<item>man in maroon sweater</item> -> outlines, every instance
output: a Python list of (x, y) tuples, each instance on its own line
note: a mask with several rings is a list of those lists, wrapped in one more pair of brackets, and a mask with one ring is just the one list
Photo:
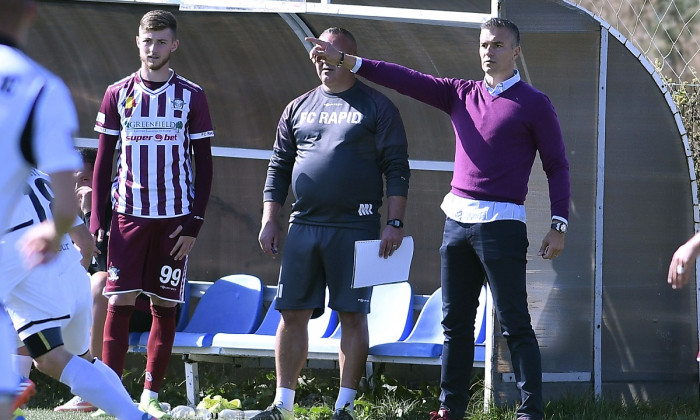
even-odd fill
[(543, 409), (540, 350), (532, 326), (527, 304), (526, 279), (526, 256), (528, 245), (524, 202), (532, 166), (538, 152), (548, 179), (552, 224), (543, 240), (538, 254), (545, 259), (555, 259), (564, 248), (570, 197), (569, 168), (560, 127), (554, 109), (547, 96), (521, 80), (514, 64), (521, 51), (519, 29), (507, 19), (494, 18), (481, 25), (479, 49), (484, 78), (480, 81), (433, 77), (395, 64), (365, 59), (342, 53), (329, 44), (314, 38), (306, 38), (317, 45), (311, 51), (311, 59), (323, 59), (334, 65), (343, 59), (342, 65), (361, 76), (440, 109), (450, 116), (456, 135), (455, 165), (451, 191), (446, 195), (441, 207), (447, 216), (441, 250), (441, 280), (443, 296), (443, 325), (445, 337), (442, 359), (440, 409), (431, 413), (431, 419), (462, 419), (468, 403), (468, 390), (473, 360), (473, 330), (480, 291), (484, 281), (489, 281), (498, 317), (511, 353), (511, 359), (522, 401), (517, 411), (517, 420), (539, 420), (543, 418)]

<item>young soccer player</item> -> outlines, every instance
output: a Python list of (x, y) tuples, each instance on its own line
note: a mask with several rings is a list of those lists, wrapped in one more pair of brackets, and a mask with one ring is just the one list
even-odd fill
[[(140, 399), (140, 407), (157, 418), (170, 418), (160, 408), (158, 396), (170, 358), (176, 325), (176, 305), (184, 299), (187, 259), (202, 225), (211, 187), (212, 165), (210, 140), (213, 130), (206, 97), (201, 87), (177, 74), (169, 68), (170, 56), (178, 49), (177, 22), (172, 13), (161, 10), (147, 12), (141, 19), (136, 40), (141, 62), (139, 70), (108, 87), (98, 114), (95, 129), (99, 134), (99, 144), (94, 176), (91, 229), (98, 242), (103, 240), (109, 221), (105, 218), (104, 204), (109, 194), (112, 198), (113, 213), (108, 244), (108, 279), (104, 294), (109, 297), (102, 353), (103, 361), (121, 376), (128, 348), (129, 324), (137, 297), (142, 292), (150, 297), (153, 320), (149, 337), (144, 391)], [(117, 176), (110, 182), (114, 151), (119, 142)]]

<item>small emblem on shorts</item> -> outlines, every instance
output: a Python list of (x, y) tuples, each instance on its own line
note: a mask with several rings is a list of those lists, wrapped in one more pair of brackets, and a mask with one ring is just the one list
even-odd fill
[(113, 266), (111, 266), (108, 270), (108, 280), (111, 281), (115, 281), (119, 279), (119, 275), (118, 274), (120, 270), (117, 268)]
[(358, 298), (358, 302), (363, 303), (368, 303), (371, 301), (368, 299)]
[(151, 372), (147, 371), (145, 373), (145, 381), (150, 382), (154, 381), (153, 380), (153, 378)]

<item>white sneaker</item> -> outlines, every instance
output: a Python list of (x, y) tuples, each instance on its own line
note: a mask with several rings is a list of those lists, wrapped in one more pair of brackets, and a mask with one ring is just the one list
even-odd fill
[(84, 400), (79, 396), (74, 396), (74, 397), (62, 405), (55, 407), (54, 411), (59, 412), (92, 412), (98, 409), (90, 403)]

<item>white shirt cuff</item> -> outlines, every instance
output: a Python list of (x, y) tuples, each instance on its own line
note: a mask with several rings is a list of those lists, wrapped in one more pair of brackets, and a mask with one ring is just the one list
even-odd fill
[(356, 62), (352, 69), (350, 71), (353, 73), (357, 73), (357, 72), (360, 68), (362, 64), (362, 58), (360, 57), (356, 57)]

